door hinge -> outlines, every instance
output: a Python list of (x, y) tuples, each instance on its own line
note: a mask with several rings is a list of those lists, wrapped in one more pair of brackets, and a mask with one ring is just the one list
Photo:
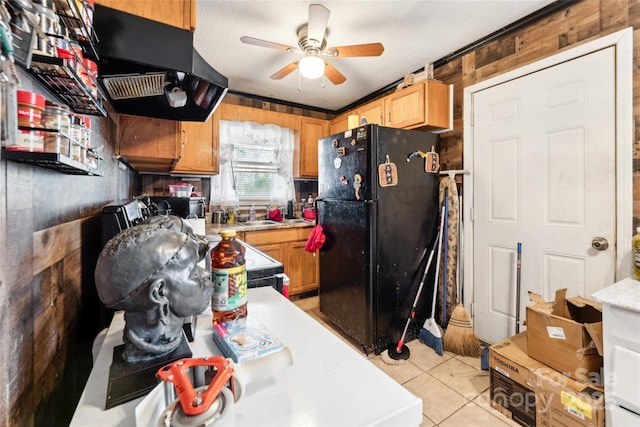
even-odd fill
[(470, 209), (470, 221), (474, 221), (474, 209), (472, 206)]
[(469, 315), (472, 320), (474, 316), (474, 304), (472, 301), (469, 306)]

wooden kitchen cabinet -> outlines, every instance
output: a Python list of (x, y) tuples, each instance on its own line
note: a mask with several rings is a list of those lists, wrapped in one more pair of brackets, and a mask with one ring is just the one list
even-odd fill
[(386, 96), (384, 100), (385, 116), (386, 114), (385, 126), (396, 128), (429, 130), (449, 127), (449, 85), (440, 82), (429, 80), (408, 87)]
[(182, 156), (172, 169), (170, 173), (179, 174), (208, 175), (214, 175), (219, 173), (219, 114), (216, 111), (207, 122), (180, 122), (180, 128), (184, 135), (183, 142)]
[(164, 0), (160, 1), (154, 0), (95, 0), (96, 4), (115, 9), (180, 28), (191, 31), (195, 31), (196, 23), (196, 0)]
[(245, 232), (245, 242), (282, 263), (284, 267), (284, 271), (290, 279), (289, 294), (294, 295), (318, 289), (318, 257), (305, 251), (305, 246), (313, 227), (298, 227), (285, 229), (250, 231)]
[(375, 101), (374, 101), (357, 108), (356, 111), (359, 118), (359, 124), (365, 117), (367, 124), (377, 124), (382, 126), (386, 126), (385, 119), (385, 99), (380, 99)]
[(118, 114), (118, 137), (116, 143), (116, 156), (124, 158), (136, 171), (166, 173), (173, 169), (176, 163), (181, 158), (184, 138), (180, 123), (176, 121), (135, 116), (123, 114)]
[(203, 175), (213, 175), (219, 172), (219, 117), (214, 113), (207, 122), (184, 122), (120, 114), (118, 118), (118, 140), (116, 146), (116, 154), (122, 157), (135, 169), (140, 172), (146, 172)]
[(326, 120), (303, 117), (301, 120), (301, 125), (299, 147), (299, 170), (297, 174), (294, 169), (294, 175), (301, 177), (318, 177), (318, 139), (323, 137), (329, 135), (329, 124)]
[(329, 134), (332, 135), (348, 130), (349, 126), (348, 125), (348, 119), (349, 115), (354, 114), (354, 112), (347, 112), (336, 117), (330, 121), (329, 126)]

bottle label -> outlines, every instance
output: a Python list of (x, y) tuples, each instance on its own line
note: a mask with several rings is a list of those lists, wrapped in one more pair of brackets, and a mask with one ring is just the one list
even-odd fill
[(211, 299), (211, 309), (217, 311), (232, 311), (246, 304), (247, 300), (247, 283), (246, 265), (228, 268), (211, 268), (211, 278), (214, 290)]

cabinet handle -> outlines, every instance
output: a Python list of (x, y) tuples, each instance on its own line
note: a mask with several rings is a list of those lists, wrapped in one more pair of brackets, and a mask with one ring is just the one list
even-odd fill
[(391, 116), (390, 112), (388, 113), (387, 124), (391, 124)]

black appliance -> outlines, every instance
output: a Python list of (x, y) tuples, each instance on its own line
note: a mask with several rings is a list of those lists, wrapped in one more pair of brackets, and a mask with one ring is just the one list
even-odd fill
[[(439, 136), (431, 133), (388, 128), (375, 125), (366, 125), (355, 129), (323, 138), (319, 140), (318, 221), (325, 233), (326, 241), (319, 253), (320, 280), (319, 285), (319, 310), (362, 346), (366, 352), (372, 351), (378, 354), (400, 338), (411, 308), (426, 262), (425, 249), (430, 248), (437, 235), (439, 178), (437, 174), (425, 172), (424, 160), (419, 157), (409, 160), (409, 155), (418, 151), (427, 152), (433, 147), (438, 148)], [(417, 307), (415, 320), (406, 340), (413, 339), (430, 313), (434, 272), (430, 271)], [(387, 185), (394, 179), (379, 181), (379, 172), (385, 173), (385, 164), (395, 164), (397, 172), (397, 185)]]
[[(149, 201), (154, 197), (141, 196), (130, 200), (122, 200), (113, 202), (103, 207), (102, 216), (102, 242), (104, 246), (108, 240), (125, 229), (143, 222), (148, 218), (152, 216), (166, 213), (153, 210), (153, 202)], [(241, 241), (246, 250), (245, 254), (247, 270), (248, 288), (271, 286), (283, 294), (284, 270), (283, 264)], [(205, 236), (213, 244), (217, 243), (222, 238), (217, 234)], [(189, 198), (176, 198), (185, 200), (189, 202)], [(184, 206), (188, 207), (188, 203)]]
[(180, 121), (207, 121), (228, 90), (228, 79), (206, 62), (194, 48), (192, 32), (96, 4), (93, 25), (97, 38), (99, 79), (106, 92), (115, 111), (120, 113)]
[(149, 196), (149, 208), (152, 212), (152, 214), (170, 214), (179, 216), (184, 218), (196, 216), (199, 218), (205, 218), (205, 197), (177, 197)]

